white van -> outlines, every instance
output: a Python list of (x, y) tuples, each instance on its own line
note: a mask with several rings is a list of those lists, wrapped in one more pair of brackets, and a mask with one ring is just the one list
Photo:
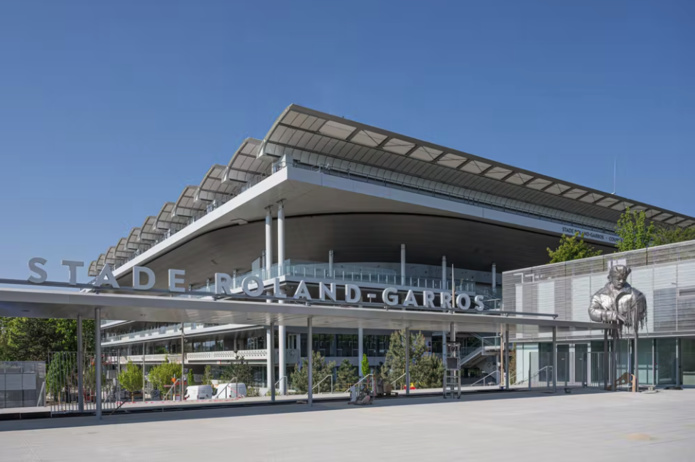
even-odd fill
[(247, 390), (246, 389), (246, 385), (242, 383), (219, 383), (216, 389), (216, 393), (213, 397), (213, 399), (228, 399), (241, 398), (246, 397)]
[(187, 387), (185, 396), (184, 397), (185, 400), (194, 400), (211, 399), (213, 396), (212, 389), (212, 385), (195, 385)]

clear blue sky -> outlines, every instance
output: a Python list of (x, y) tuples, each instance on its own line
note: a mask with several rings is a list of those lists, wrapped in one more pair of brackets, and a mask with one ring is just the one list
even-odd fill
[(212, 163), (225, 163), (245, 136), (262, 137), (287, 104), (296, 103), (610, 192), (614, 157), (619, 161), (618, 194), (694, 216), (695, 74), (695, 1), (582, 1), (332, 2), (98, 1), (0, 1), (0, 277), (27, 278), (26, 260), (34, 255), (49, 258), (52, 279), (67, 279), (58, 263), (61, 258), (92, 260), (190, 184), (197, 184)]

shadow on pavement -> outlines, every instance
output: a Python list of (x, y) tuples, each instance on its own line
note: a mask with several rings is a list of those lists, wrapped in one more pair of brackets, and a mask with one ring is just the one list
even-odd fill
[(347, 411), (368, 408), (420, 405), (443, 405), (459, 403), (526, 398), (535, 398), (570, 397), (574, 395), (599, 394), (609, 393), (602, 390), (573, 388), (570, 394), (566, 393), (562, 387), (558, 387), (557, 394), (550, 391), (536, 391), (518, 390), (487, 392), (463, 392), (460, 399), (444, 399), (440, 396), (415, 396), (377, 399), (372, 405), (364, 406), (348, 405), (346, 401), (329, 401), (315, 400), (311, 408), (306, 404), (294, 402), (259, 403), (202, 409), (165, 409), (134, 413), (126, 413), (110, 415), (105, 412), (101, 421), (97, 421), (95, 416), (59, 417), (29, 420), (0, 421), (0, 432), (48, 429), (56, 428), (87, 427), (122, 424), (170, 421), (176, 420), (181, 421), (216, 418), (225, 418), (277, 414), (335, 411)]

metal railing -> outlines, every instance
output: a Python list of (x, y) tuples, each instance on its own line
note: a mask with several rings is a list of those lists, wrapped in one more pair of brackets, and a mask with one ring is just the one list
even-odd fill
[(216, 389), (218, 390), (213, 397), (215, 399), (228, 399), (226, 398), (219, 398), (223, 391), (226, 393), (226, 397), (228, 397), (230, 393), (227, 393), (231, 388), (231, 385), (234, 384), (235, 386), (235, 398), (238, 399), (239, 397), (239, 386), (237, 377), (230, 378), (230, 382), (226, 383), (224, 387)]
[(487, 380), (490, 376), (495, 378), (495, 383), (489, 385), (495, 385), (499, 384), (499, 371), (494, 371), (486, 375), (477, 381), (469, 385), (467, 385), (471, 387), (475, 386), (481, 382), (483, 382), (483, 386), (488, 386)]
[(280, 389), (278, 386), (280, 383), (284, 381), (285, 383), (286, 390), (290, 389), (289, 388), (288, 376), (284, 376), (279, 379), (279, 380), (275, 382), (274, 386), (276, 389)]
[(534, 378), (539, 377), (541, 373), (546, 372), (546, 387), (550, 387), (550, 384), (552, 380), (553, 370), (553, 365), (548, 365), (539, 369), (535, 374), (531, 374), (531, 367), (529, 367), (529, 377), (516, 382), (516, 385), (524, 384), (522, 383), (527, 382), (530, 390), (532, 387), (532, 383)]
[[(393, 381), (391, 383), (393, 387), (397, 389), (399, 388), (397, 385), (397, 384), (399, 381), (400, 380), (406, 376), (406, 373), (403, 373), (402, 375), (397, 378)], [(404, 384), (405, 386), (405, 381)]]
[(350, 388), (357, 386), (368, 378), (371, 377), (373, 377), (373, 374), (371, 373), (362, 378), (358, 381), (350, 386), (345, 390), (345, 392), (349, 392), (350, 390)]
[[(328, 375), (327, 375), (318, 382), (313, 386), (312, 391), (313, 393), (313, 390), (318, 388), (326, 379), (330, 378), (331, 385), (330, 390), (331, 395), (334, 391), (334, 381), (333, 376), (334, 375), (330, 374)], [(320, 394), (320, 389), (316, 392)]]

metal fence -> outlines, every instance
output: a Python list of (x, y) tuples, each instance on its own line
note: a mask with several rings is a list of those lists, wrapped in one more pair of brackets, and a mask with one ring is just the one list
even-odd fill
[[(96, 388), (96, 356), (92, 353), (85, 353), (79, 362), (77, 352), (57, 352), (49, 355), (48, 369), (46, 373), (46, 403), (53, 413), (95, 412), (97, 395)], [(117, 379), (120, 368), (120, 358), (111, 354), (105, 354), (101, 356), (101, 372), (101, 398), (103, 411), (116, 409), (122, 402), (124, 398), (122, 391)], [(82, 392), (80, 397), (79, 384), (81, 374), (82, 381)]]
[(21, 362), (0, 362), (0, 408), (36, 407), (45, 405), (45, 394), (46, 366), (44, 362), (25, 361)]

